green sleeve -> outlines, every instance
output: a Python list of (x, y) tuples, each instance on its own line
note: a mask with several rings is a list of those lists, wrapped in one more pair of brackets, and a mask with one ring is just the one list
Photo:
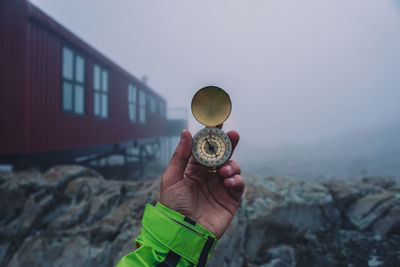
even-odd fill
[(217, 241), (214, 235), (206, 229), (194, 221), (166, 207), (158, 202), (154, 208), (151, 204), (147, 204), (143, 215), (141, 232), (135, 241), (137, 249), (122, 257), (117, 267), (156, 266), (175, 266), (179, 267), (190, 266), (205, 266)]

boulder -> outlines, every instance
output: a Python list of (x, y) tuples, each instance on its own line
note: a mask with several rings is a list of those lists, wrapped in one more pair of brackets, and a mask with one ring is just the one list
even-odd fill
[[(244, 247), (236, 250), (236, 254), (232, 254), (231, 250), (225, 254), (217, 247), (219, 253), (215, 255), (219, 258), (228, 258), (234, 255), (240, 255), (240, 263), (244, 262), (244, 266), (349, 266), (367, 266), (369, 257), (373, 253), (382, 260), (382, 266), (396, 266), (400, 264), (400, 258), (396, 258), (397, 248), (400, 244), (399, 227), (399, 212), (398, 193), (390, 188), (395, 188), (392, 182), (387, 181), (381, 184), (376, 181), (365, 179), (361, 181), (352, 181), (336, 180), (317, 182), (306, 182), (287, 177), (276, 177), (248, 174), (244, 174), (246, 189), (238, 216), (245, 216), (244, 223), (240, 226), (246, 226)], [(225, 234), (224, 239), (237, 240), (241, 235), (236, 232)], [(225, 265), (211, 265), (214, 266), (238, 266), (235, 261), (231, 262), (225, 261)], [(234, 242), (239, 245), (243, 242)]]
[(261, 260), (267, 262), (260, 266), (277, 266), (275, 267), (281, 266), (294, 267), (296, 266), (295, 249), (289, 245), (283, 244), (268, 249), (265, 251), (261, 258), (266, 258)]
[(400, 194), (396, 194), (395, 198), (385, 205), (385, 207), (383, 215), (376, 219), (372, 226), (372, 231), (377, 234), (381, 236), (395, 234), (400, 235)]
[(355, 202), (358, 198), (362, 196), (362, 194), (359, 189), (356, 188), (348, 184), (343, 181), (337, 180), (330, 180), (332, 181), (325, 182), (324, 185), (327, 189), (328, 188), (338, 208), (343, 212), (346, 210), (351, 203)]
[(396, 204), (398, 202), (395, 198), (396, 193), (390, 192), (383, 192), (383, 193), (368, 195), (358, 200), (348, 208), (346, 214), (350, 219), (353, 224), (360, 230), (364, 230), (370, 227), (385, 214), (389, 212)]
[(393, 186), (397, 184), (396, 183), (393, 179), (391, 179), (384, 177), (380, 177), (374, 176), (372, 177), (364, 177), (362, 180), (363, 183), (371, 184), (375, 186), (377, 186), (383, 189), (388, 189), (388, 188)]
[(13, 266), (114, 266), (123, 255), (135, 249), (133, 240), (139, 232), (141, 217), (146, 203), (153, 202), (158, 198), (159, 184), (158, 179), (145, 182), (111, 181), (105, 180), (99, 173), (81, 166), (57, 166), (42, 174), (36, 171), (25, 172), (18, 174), (0, 174), (0, 198), (8, 205), (1, 205), (0, 234), (1, 238), (0, 247), (0, 257), (2, 265)]
[(391, 191), (398, 193), (400, 193), (400, 185), (398, 184), (395, 185), (390, 187), (389, 186), (388, 190)]
[(266, 247), (284, 243), (289, 244), (294, 243), (306, 233), (313, 232), (323, 229), (329, 229), (337, 226), (340, 221), (340, 212), (336, 206), (329, 190), (324, 185), (308, 183), (285, 177), (263, 177), (245, 174), (246, 182), (246, 189), (243, 202), (248, 226), (246, 236), (245, 251), (245, 255), (252, 259), (251, 263), (259, 264), (263, 264), (263, 250), (259, 249)]

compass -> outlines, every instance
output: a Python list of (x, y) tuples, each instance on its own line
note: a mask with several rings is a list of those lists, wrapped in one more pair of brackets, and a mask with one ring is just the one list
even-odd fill
[(221, 88), (214, 86), (208, 86), (199, 90), (192, 99), (191, 109), (195, 119), (206, 127), (196, 133), (193, 139), (192, 153), (195, 159), (201, 164), (210, 168), (210, 172), (215, 173), (217, 167), (225, 163), (231, 155), (232, 149), (232, 145), (229, 137), (224, 131), (216, 127), (224, 122), (230, 115), (232, 105), (229, 95)]

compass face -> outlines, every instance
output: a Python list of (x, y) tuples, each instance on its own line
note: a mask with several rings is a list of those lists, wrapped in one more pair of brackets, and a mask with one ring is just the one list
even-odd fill
[(229, 158), (231, 154), (232, 148), (231, 142), (229, 138), (225, 132), (218, 128), (204, 128), (195, 135), (193, 139), (193, 143), (192, 152), (196, 160), (203, 165), (209, 167), (214, 167), (219, 166), (225, 163)]

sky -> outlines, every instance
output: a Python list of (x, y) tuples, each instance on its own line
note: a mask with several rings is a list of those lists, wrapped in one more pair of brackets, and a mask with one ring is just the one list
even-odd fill
[[(349, 132), (392, 124), (400, 121), (400, 7), (394, 0), (337, 0), (333, 1), (319, 0), (288, 1), (284, 0), (209, 0), (195, 1), (173, 0), (164, 1), (114, 0), (31, 0), (37, 6), (91, 45), (138, 78), (148, 76), (148, 85), (167, 99), (169, 107), (181, 107), (190, 110), (191, 99), (197, 90), (207, 85), (216, 85), (222, 87), (230, 94), (233, 105), (232, 114), (225, 124), (224, 130), (235, 129), (241, 134), (241, 146), (254, 147), (268, 147), (289, 144), (303, 144), (336, 137)], [(194, 133), (201, 128), (189, 111), (190, 129)]]

